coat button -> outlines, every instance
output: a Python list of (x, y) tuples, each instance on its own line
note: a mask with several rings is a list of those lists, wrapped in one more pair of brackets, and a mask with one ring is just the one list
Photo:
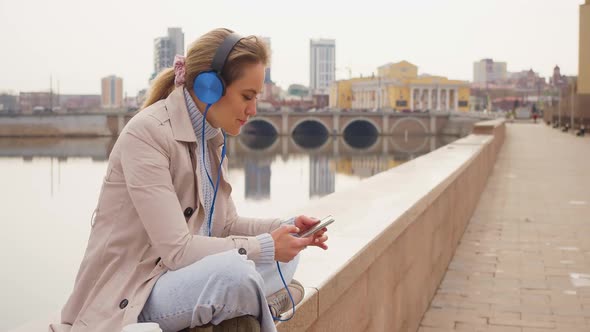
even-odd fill
[(189, 207), (184, 210), (184, 215), (185, 217), (189, 217), (192, 216), (193, 212), (194, 212), (193, 208)]
[(160, 259), (162, 258), (158, 257), (155, 264), (157, 267), (158, 263), (162, 260)]
[(239, 248), (238, 253), (241, 255), (246, 255), (247, 253), (246, 249), (242, 248)]
[(125, 299), (121, 301), (119, 305), (120, 309), (124, 309), (128, 304), (128, 300), (126, 299)]

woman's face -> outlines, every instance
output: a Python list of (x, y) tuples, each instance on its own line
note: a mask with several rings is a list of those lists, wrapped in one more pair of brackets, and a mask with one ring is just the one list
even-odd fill
[[(212, 105), (207, 114), (207, 120), (214, 128), (221, 128), (228, 134), (234, 136), (238, 135), (242, 127), (248, 120), (252, 116), (256, 115), (256, 104), (257, 96), (261, 93), (264, 83), (265, 67), (262, 63), (244, 65), (243, 75), (226, 88), (226, 94), (216, 103)], [(197, 104), (202, 111), (205, 110), (203, 103)]]

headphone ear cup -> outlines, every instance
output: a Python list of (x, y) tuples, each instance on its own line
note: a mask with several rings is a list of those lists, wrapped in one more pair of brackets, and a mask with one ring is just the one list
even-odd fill
[(213, 104), (217, 102), (224, 95), (225, 89), (224, 84), (216, 72), (212, 71), (206, 71), (208, 72), (203, 72), (196, 76), (193, 83), (193, 89), (195, 94), (199, 100), (206, 104)]

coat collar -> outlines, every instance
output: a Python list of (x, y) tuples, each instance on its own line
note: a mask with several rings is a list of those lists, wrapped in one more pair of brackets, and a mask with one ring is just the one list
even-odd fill
[[(166, 108), (170, 118), (171, 126), (174, 139), (178, 141), (193, 143), (196, 143), (196, 137), (192, 126), (184, 97), (183, 86), (180, 86), (175, 88), (165, 101)], [(217, 147), (223, 145), (223, 135), (220, 131), (215, 137), (210, 140), (212, 146)]]

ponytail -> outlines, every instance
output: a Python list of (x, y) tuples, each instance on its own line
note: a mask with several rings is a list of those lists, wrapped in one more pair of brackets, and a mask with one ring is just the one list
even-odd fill
[(166, 99), (173, 91), (175, 87), (174, 81), (175, 77), (174, 68), (167, 68), (162, 71), (156, 77), (153, 81), (148, 93), (148, 96), (140, 109), (144, 109), (160, 100)]

